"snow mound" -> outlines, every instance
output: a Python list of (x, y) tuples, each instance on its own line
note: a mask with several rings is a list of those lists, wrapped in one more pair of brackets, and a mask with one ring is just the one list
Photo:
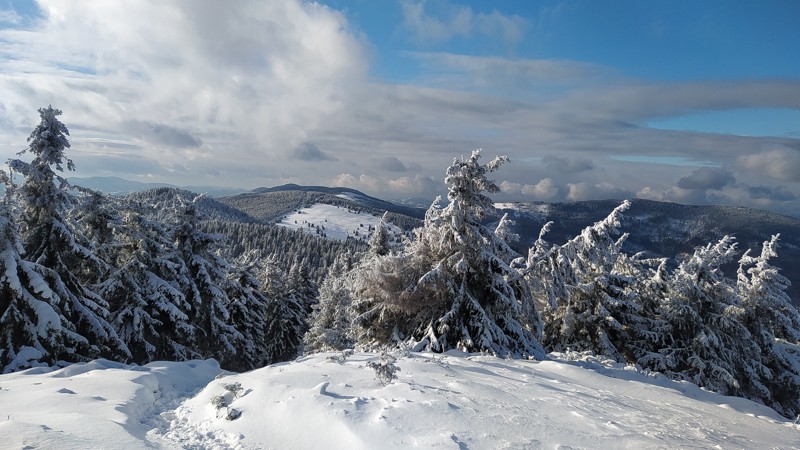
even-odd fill
[[(197, 449), (304, 448), (348, 449), (437, 448), (470, 449), (523, 448), (799, 448), (800, 427), (767, 408), (749, 401), (710, 393), (687, 383), (679, 383), (585, 354), (552, 355), (553, 361), (508, 360), (453, 352), (445, 355), (410, 354), (387, 359), (375, 354), (319, 354), (241, 374), (213, 377), (221, 372), (215, 362), (157, 363), (138, 368), (102, 363), (65, 372), (39, 373), (32, 371), (0, 376), (0, 438), (3, 445), (69, 448), (189, 448)], [(381, 362), (399, 367), (394, 380), (379, 379), (374, 366)]]
[(160, 418), (161, 412), (175, 408), (184, 399), (193, 395), (222, 372), (216, 361), (158, 362), (142, 366), (130, 366), (105, 360), (98, 360), (84, 364), (73, 364), (62, 369), (38, 368), (0, 376), (0, 447), (4, 448), (113, 449), (153, 448), (158, 441), (158, 430), (170, 426)]

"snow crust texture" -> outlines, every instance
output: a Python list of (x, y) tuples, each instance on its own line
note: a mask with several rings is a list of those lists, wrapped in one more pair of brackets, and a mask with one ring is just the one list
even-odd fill
[(513, 360), (451, 352), (444, 355), (413, 353), (396, 358), (397, 378), (386, 385), (368, 364), (382, 360), (377, 354), (318, 354), (240, 374), (223, 372), (215, 361), (159, 362), (140, 367), (100, 360), (56, 370), (39, 368), (0, 376), (0, 447), (17, 448), (108, 449), (165, 448), (208, 449), (345, 449), (444, 448), (448, 449), (555, 448), (800, 448), (800, 427), (770, 409), (742, 398), (726, 397), (656, 375), (645, 374), (625, 366), (578, 354), (556, 355), (547, 361)]

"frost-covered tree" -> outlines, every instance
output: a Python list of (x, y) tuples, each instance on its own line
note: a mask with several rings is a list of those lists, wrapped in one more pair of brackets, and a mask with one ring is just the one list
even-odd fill
[(44, 267), (22, 258), (24, 252), (18, 228), (16, 215), (9, 202), (13, 195), (13, 186), (4, 172), (0, 172), (0, 176), (6, 187), (3, 202), (0, 206), (0, 372), (5, 373), (37, 366), (54, 364), (61, 360), (74, 360), (75, 355), (88, 354), (88, 343), (84, 337), (77, 334), (71, 324), (60, 312), (61, 299), (56, 292), (65, 289), (56, 274)]
[(741, 322), (742, 310), (732, 281), (725, 277), (719, 267), (735, 258), (736, 246), (733, 237), (725, 236), (718, 242), (697, 248), (692, 256), (681, 262), (668, 283), (666, 298), (661, 308), (662, 318), (669, 323), (668, 344), (641, 362), (646, 368), (664, 373), (674, 378), (690, 381), (700, 386), (728, 395), (742, 395), (741, 380), (757, 380), (763, 371), (759, 359), (753, 357), (761, 352), (746, 327)]
[(74, 197), (67, 191), (68, 183), (52, 169), (61, 171), (65, 163), (68, 170), (74, 170), (74, 164), (65, 155), (65, 149), (70, 147), (67, 127), (58, 120), (61, 111), (48, 107), (39, 110), (41, 120), (28, 139), (29, 147), (20, 153), (30, 152), (34, 157), (30, 164), (17, 159), (10, 160), (9, 165), (12, 170), (25, 176), (19, 189), (15, 191), (15, 200), (20, 207), (23, 226), (23, 241), (27, 260), (49, 269), (57, 275), (50, 286), (63, 285), (64, 289), (59, 294), (61, 303), (60, 310), (69, 323), (74, 325), (76, 333), (89, 343), (85, 354), (75, 357), (81, 359), (101, 356), (116, 359), (126, 359), (129, 355), (128, 349), (108, 321), (108, 305), (106, 301), (87, 287), (107, 272), (107, 265), (93, 252), (90, 241), (71, 226), (66, 219), (67, 211), (75, 205)]
[(786, 292), (789, 285), (788, 279), (779, 273), (779, 269), (770, 263), (770, 259), (777, 257), (779, 235), (774, 235), (771, 240), (764, 242), (760, 256), (750, 256), (749, 249), (740, 260), (737, 288), (744, 312), (742, 320), (760, 349), (760, 362), (766, 370), (761, 372), (761, 378), (743, 380), (746, 396), (763, 402), (791, 419), (800, 415), (800, 312), (795, 308)]
[(303, 289), (307, 282), (300, 279), (302, 273), (299, 269), (295, 269), (294, 277), (283, 270), (273, 261), (268, 263), (266, 270), (268, 280), (266, 290), (269, 300), (266, 306), (264, 329), (266, 342), (266, 350), (270, 363), (290, 360), (299, 355), (302, 351), (303, 338), (308, 330), (308, 320), (313, 303), (309, 297), (309, 293)]
[(652, 367), (650, 359), (660, 360), (661, 354), (657, 352), (669, 344), (670, 325), (662, 316), (662, 306), (667, 296), (670, 274), (667, 269), (667, 258), (646, 259), (637, 254), (629, 259), (623, 260), (632, 263), (632, 270), (627, 270), (625, 264), (619, 269), (634, 280), (630, 289), (637, 294), (638, 314), (634, 316), (627, 316), (632, 322), (628, 325), (630, 332), (624, 345), (624, 354), (626, 361)]
[(111, 274), (97, 286), (99, 294), (109, 301), (112, 313), (112, 324), (130, 349), (133, 361), (139, 364), (145, 364), (154, 360), (185, 360), (202, 356), (195, 349), (197, 345), (194, 326), (188, 321), (192, 309), (180, 287), (187, 274), (181, 261), (168, 259), (172, 244), (168, 238), (169, 234), (163, 224), (146, 219), (140, 212), (127, 211), (122, 220), (113, 227), (117, 243), (115, 267)]
[(179, 209), (176, 223), (172, 231), (177, 260), (185, 264), (186, 276), (180, 283), (182, 291), (191, 307), (189, 319), (197, 334), (197, 350), (201, 355), (218, 359), (223, 367), (233, 368), (242, 355), (237, 355), (246, 345), (245, 336), (231, 320), (230, 307), (231, 301), (223, 287), (227, 280), (228, 264), (213, 251), (216, 238), (202, 231), (200, 227), (197, 206), (198, 198)]
[(554, 246), (548, 251), (539, 250), (542, 244), (535, 244), (533, 253), (529, 253), (529, 279), (550, 279), (553, 281), (538, 281), (542, 286), (537, 291), (546, 296), (540, 303), (552, 305), (555, 301), (555, 308), (542, 307), (545, 325), (543, 342), (549, 351), (563, 351), (567, 350), (590, 351), (622, 361), (627, 359), (625, 346), (643, 320), (637, 292), (631, 288), (640, 273), (636, 261), (620, 250), (628, 234), (617, 237), (623, 212), (630, 207), (630, 202), (626, 201), (611, 212), (605, 219), (585, 228), (579, 235), (561, 246)]
[(377, 257), (358, 271), (355, 290), (356, 338), (363, 346), (409, 343), (417, 350), (440, 351), (455, 349), (466, 351), (487, 351), (499, 355), (542, 357), (540, 320), (530, 296), (530, 292), (520, 273), (508, 266), (515, 254), (508, 244), (480, 222), (494, 207), (491, 199), (483, 192), (498, 193), (500, 188), (486, 176), (507, 161), (507, 157), (497, 157), (485, 165), (479, 164), (480, 150), (475, 150), (469, 158), (456, 159), (446, 172), (449, 205), (441, 209), (436, 203), (428, 210), (423, 227), (416, 231), (415, 241), (401, 254)]
[(304, 352), (311, 353), (342, 350), (352, 348), (355, 343), (353, 339), (351, 325), (353, 319), (352, 300), (350, 289), (352, 274), (352, 264), (347, 257), (343, 256), (336, 261), (320, 287), (319, 302), (314, 308), (310, 322), (310, 328), (304, 337)]
[(280, 320), (280, 316), (273, 315), (269, 310), (270, 299), (256, 276), (248, 267), (240, 267), (232, 266), (229, 271), (228, 278), (223, 287), (230, 301), (228, 308), (231, 320), (243, 337), (235, 359), (231, 365), (241, 368), (258, 368), (273, 362), (277, 361), (275, 353), (270, 347), (271, 337), (265, 324), (271, 320)]
[(391, 241), (392, 237), (389, 229), (387, 220), (388, 212), (385, 212), (369, 240), (370, 252), (373, 255), (380, 256), (384, 256), (389, 254), (391, 250)]

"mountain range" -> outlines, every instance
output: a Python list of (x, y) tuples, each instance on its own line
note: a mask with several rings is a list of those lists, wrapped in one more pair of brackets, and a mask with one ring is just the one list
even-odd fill
[[(800, 219), (767, 211), (733, 206), (697, 206), (638, 199), (632, 199), (630, 208), (625, 213), (620, 232), (630, 233), (622, 249), (631, 254), (641, 252), (652, 257), (666, 257), (676, 264), (683, 255), (691, 253), (695, 247), (715, 242), (725, 235), (734, 235), (742, 252), (751, 248), (753, 253), (759, 252), (763, 242), (780, 232), (781, 238), (777, 264), (792, 284), (788, 291), (796, 306), (800, 304)], [(351, 211), (381, 216), (386, 212), (389, 221), (407, 231), (421, 225), (425, 209), (382, 200), (350, 188), (289, 185), (259, 188), (249, 191), (240, 189), (184, 187), (189, 191), (209, 193), (201, 205), (207, 216), (238, 222), (278, 223), (288, 214), (318, 204), (336, 205)], [(544, 237), (547, 242), (561, 244), (578, 234), (584, 228), (605, 217), (622, 202), (615, 200), (601, 200), (560, 203), (530, 202), (496, 203), (496, 215), (485, 218), (488, 225), (496, 224), (506, 212), (514, 222), (512, 229), (521, 238), (511, 246), (523, 256), (536, 240), (543, 225), (551, 220), (554, 224)], [(71, 183), (113, 193), (121, 193), (149, 189), (157, 186), (116, 178), (70, 178)], [(728, 275), (735, 278), (736, 264), (723, 268)]]

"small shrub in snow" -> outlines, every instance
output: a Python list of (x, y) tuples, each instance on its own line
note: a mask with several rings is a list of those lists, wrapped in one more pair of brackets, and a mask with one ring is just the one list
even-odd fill
[(371, 361), (367, 363), (367, 366), (371, 368), (375, 371), (375, 377), (385, 386), (398, 378), (397, 373), (402, 370), (395, 364), (396, 360), (397, 359), (385, 352), (380, 355), (380, 362)]
[(331, 362), (334, 362), (340, 364), (344, 364), (349, 357), (353, 355), (353, 350), (351, 349), (345, 349), (338, 355), (333, 355), (328, 357), (327, 360)]

